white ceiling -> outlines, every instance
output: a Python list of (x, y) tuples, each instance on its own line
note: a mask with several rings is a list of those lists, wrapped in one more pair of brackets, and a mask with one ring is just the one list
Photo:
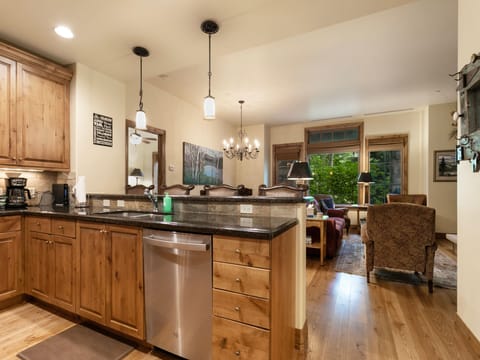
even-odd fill
[[(220, 25), (220, 31), (212, 37), (212, 93), (217, 103), (217, 118), (235, 123), (239, 120), (239, 99), (244, 99), (244, 122), (274, 124), (289, 123), (400, 110), (455, 100), (455, 83), (447, 74), (456, 72), (457, 36), (457, 0), (174, 0), (88, 0), (76, 1), (54, 0), (2, 0), (0, 16), (0, 38), (64, 64), (78, 62), (125, 82), (139, 80), (139, 61), (131, 50), (135, 46), (145, 46), (152, 54), (144, 60), (144, 80), (200, 108), (208, 90), (208, 36), (200, 30), (201, 21), (212, 18)], [(60, 39), (52, 30), (58, 23), (70, 26), (77, 37), (71, 40)]]

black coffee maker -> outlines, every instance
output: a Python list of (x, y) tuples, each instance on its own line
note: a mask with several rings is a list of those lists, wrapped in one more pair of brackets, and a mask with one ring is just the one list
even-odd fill
[(27, 180), (26, 178), (6, 178), (7, 184), (7, 200), (6, 209), (17, 209), (26, 208), (27, 206), (25, 192), (28, 196), (28, 199), (32, 199), (31, 198), (30, 190), (25, 188)]

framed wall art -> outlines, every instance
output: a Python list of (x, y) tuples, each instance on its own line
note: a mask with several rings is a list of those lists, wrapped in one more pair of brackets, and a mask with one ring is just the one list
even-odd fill
[(439, 150), (434, 152), (434, 177), (433, 181), (437, 182), (448, 181), (457, 181), (457, 154), (456, 150)]
[(204, 185), (218, 185), (223, 183), (223, 152), (196, 145), (185, 142), (183, 142), (183, 184)]

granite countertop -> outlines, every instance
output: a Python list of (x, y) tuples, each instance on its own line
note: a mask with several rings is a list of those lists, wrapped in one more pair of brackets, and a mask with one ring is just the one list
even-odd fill
[(297, 219), (293, 218), (236, 216), (205, 213), (182, 212), (170, 214), (157, 213), (154, 218), (140, 218), (120, 216), (119, 211), (131, 211), (126, 209), (84, 208), (74, 208), (28, 207), (27, 209), (11, 210), (0, 210), (0, 216), (19, 215), (51, 216), (81, 220), (142, 227), (154, 229), (187, 232), (245, 237), (261, 239), (271, 239), (297, 224)]

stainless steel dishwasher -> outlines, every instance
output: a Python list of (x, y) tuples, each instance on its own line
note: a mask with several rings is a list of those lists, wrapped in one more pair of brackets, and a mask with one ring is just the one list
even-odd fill
[(172, 353), (191, 360), (211, 359), (212, 315), (212, 272), (211, 245), (212, 237), (207, 235), (144, 229), (143, 241), (144, 255), (145, 302), (146, 320), (146, 338), (148, 342), (157, 347)]

